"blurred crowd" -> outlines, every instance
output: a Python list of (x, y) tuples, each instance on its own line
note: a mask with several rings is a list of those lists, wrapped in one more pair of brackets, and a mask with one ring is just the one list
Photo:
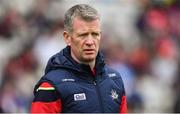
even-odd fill
[(137, 112), (135, 113), (170, 112), (180, 112), (180, 52), (178, 51), (180, 48), (180, 23), (177, 21), (180, 20), (180, 0), (101, 0), (97, 1), (89, 0), (31, 0), (0, 0), (0, 112), (10, 113), (13, 112), (18, 113), (22, 112), (27, 113), (29, 111), (33, 97), (33, 89), (36, 83), (44, 74), (44, 69), (49, 58), (66, 46), (62, 36), (63, 28), (63, 18), (65, 11), (73, 5), (79, 3), (87, 3), (95, 7), (100, 13), (102, 17), (102, 35), (101, 50), (105, 57), (105, 61), (113, 68), (119, 71), (125, 84), (128, 106), (128, 111), (131, 113)]

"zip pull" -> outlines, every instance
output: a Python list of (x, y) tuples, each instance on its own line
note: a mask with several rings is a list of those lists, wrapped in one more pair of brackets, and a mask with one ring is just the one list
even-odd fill
[(96, 85), (96, 81), (92, 82), (95, 84), (93, 85)]

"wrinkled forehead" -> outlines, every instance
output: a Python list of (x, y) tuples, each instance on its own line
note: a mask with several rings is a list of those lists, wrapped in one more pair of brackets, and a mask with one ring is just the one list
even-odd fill
[(78, 17), (77, 17), (73, 19), (73, 26), (72, 27), (73, 31), (82, 30), (87, 30), (91, 29), (97, 31), (99, 31), (100, 33), (101, 29), (101, 23), (99, 19), (91, 20), (92, 21), (87, 20), (89, 21), (85, 20), (84, 20)]

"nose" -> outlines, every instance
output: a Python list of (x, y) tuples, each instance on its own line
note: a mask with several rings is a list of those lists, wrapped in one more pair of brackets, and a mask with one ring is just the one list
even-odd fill
[(90, 34), (86, 40), (85, 44), (88, 46), (90, 46), (94, 44), (94, 43), (93, 39), (91, 35)]

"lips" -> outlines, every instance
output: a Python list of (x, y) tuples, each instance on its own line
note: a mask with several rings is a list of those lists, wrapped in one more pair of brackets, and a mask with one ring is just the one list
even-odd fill
[(95, 53), (95, 49), (84, 49), (83, 51), (87, 54), (91, 54)]
[(84, 51), (96, 51), (93, 49), (84, 49)]

